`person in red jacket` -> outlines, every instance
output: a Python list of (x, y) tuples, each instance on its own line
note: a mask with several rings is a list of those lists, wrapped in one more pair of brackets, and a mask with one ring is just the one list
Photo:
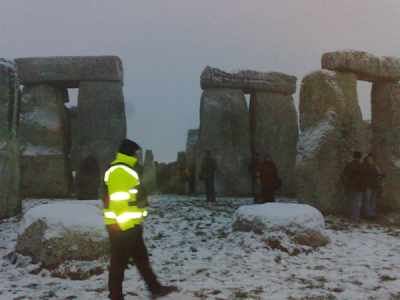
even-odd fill
[(276, 186), (279, 181), (279, 176), (277, 168), (275, 164), (271, 160), (271, 155), (267, 152), (264, 157), (264, 160), (260, 163), (256, 169), (256, 174), (259, 179), (261, 187), (261, 203), (271, 202), (275, 202), (274, 191), (276, 190)]

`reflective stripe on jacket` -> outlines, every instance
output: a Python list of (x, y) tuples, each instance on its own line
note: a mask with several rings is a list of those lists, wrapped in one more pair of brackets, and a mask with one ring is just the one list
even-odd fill
[(113, 161), (110, 168), (106, 171), (104, 180), (108, 187), (109, 203), (108, 207), (103, 209), (105, 221), (105, 225), (118, 224), (122, 230), (126, 230), (140, 224), (142, 219), (147, 215), (146, 207), (140, 208), (136, 207), (136, 197), (137, 189), (135, 188), (139, 183), (139, 178), (137, 173), (132, 169), (138, 160), (136, 158), (119, 153), (117, 153), (116, 160)]

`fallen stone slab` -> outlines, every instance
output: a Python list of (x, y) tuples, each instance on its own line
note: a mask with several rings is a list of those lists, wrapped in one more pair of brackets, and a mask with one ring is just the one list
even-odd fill
[(121, 59), (116, 56), (57, 56), (53, 57), (38, 57), (18, 58), (14, 60), (18, 68), (20, 83), (25, 86), (45, 83), (55, 85), (60, 85), (69, 88), (79, 88), (79, 81), (119, 81), (123, 83), (123, 67)]
[(261, 72), (250, 70), (240, 70), (236, 72), (228, 73), (216, 68), (212, 68), (208, 66), (203, 71), (200, 78), (200, 85), (203, 90), (211, 88), (230, 88), (241, 89), (246, 94), (250, 94), (257, 91), (276, 92), (276, 93), (293, 94), (296, 92), (296, 85), (297, 77), (277, 72)]
[(309, 205), (303, 204), (281, 203), (265, 203), (267, 204), (244, 206), (240, 207), (234, 214), (233, 219), (233, 231), (251, 232), (267, 235), (272, 234), (277, 237), (288, 236), (296, 243), (301, 245), (305, 245), (313, 247), (324, 246), (329, 242), (329, 238), (325, 231), (325, 224), (323, 215), (315, 208)]
[(321, 62), (322, 62), (322, 68), (335, 71), (350, 72), (356, 74), (358, 80), (362, 80), (372, 82), (380, 81), (387, 82), (396, 82), (400, 80), (400, 58), (383, 56), (382, 58), (369, 53), (361, 51), (347, 50), (342, 51), (328, 52), (323, 54)]
[(56, 266), (66, 261), (77, 260), (94, 260), (104, 255), (108, 254), (108, 235), (104, 223), (101, 201), (66, 201), (40, 205), (27, 211), (21, 221), (21, 225), (16, 247), (16, 252), (32, 257), (34, 262), (38, 262), (43, 263), (47, 266)]

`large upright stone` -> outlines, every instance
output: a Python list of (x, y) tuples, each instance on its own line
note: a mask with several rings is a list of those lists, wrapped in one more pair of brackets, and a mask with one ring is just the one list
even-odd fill
[(296, 158), (297, 152), (296, 148), (298, 139), (298, 118), (292, 95), (267, 92), (257, 92), (251, 95), (250, 102), (250, 126), (252, 150), (259, 153), (263, 158), (263, 154), (267, 152), (271, 154), (272, 159), (278, 168), (279, 174), (283, 181), (282, 187), (278, 192), (288, 195), (295, 195), (295, 175), (294, 177)]
[(22, 178), (22, 195), (25, 197), (68, 197), (72, 179), (69, 166), (69, 153), (71, 145), (71, 130), (69, 118), (69, 111), (63, 103), (68, 102), (68, 93), (66, 88), (46, 85), (38, 85), (23, 88), (20, 128), (21, 174)]
[(186, 169), (187, 167), (187, 160), (186, 153), (183, 151), (179, 152), (178, 151), (177, 158), (177, 163), (179, 170), (182, 167)]
[(53, 57), (31, 57), (14, 59), (17, 65), (20, 73), (20, 82), (25, 86), (40, 84), (44, 83), (54, 85), (60, 85), (69, 88), (79, 88), (79, 81), (117, 81), (123, 84), (123, 71), (122, 62), (120, 58), (116, 56), (57, 56)]
[(101, 174), (105, 172), (110, 162), (115, 159), (115, 155), (122, 140), (126, 135), (126, 130), (125, 107), (121, 82), (91, 81), (82, 81), (79, 87), (78, 101), (77, 136), (72, 146), (71, 157), (80, 164), (88, 155), (92, 156), (98, 160)]
[(218, 166), (215, 177), (215, 189), (218, 194), (223, 195), (249, 195), (251, 190), (250, 185), (250, 178), (247, 168), (247, 163), (251, 160), (250, 141), (250, 136), (248, 110), (245, 97), (241, 90), (224, 88), (225, 89), (208, 89), (204, 90), (201, 98), (200, 111), (200, 125), (198, 137), (198, 149), (196, 163), (196, 188), (198, 192), (204, 192), (204, 184), (198, 180), (198, 176), (202, 162), (204, 150), (210, 150), (212, 158), (216, 159)]
[(400, 80), (400, 59), (393, 57), (379, 57), (369, 53), (361, 51), (347, 50), (339, 51), (324, 53), (322, 57), (322, 68), (324, 69), (341, 71), (346, 72), (350, 72), (356, 74), (358, 79), (372, 82), (377, 81), (396, 82)]
[(145, 154), (145, 158), (143, 168), (143, 175), (142, 180), (145, 187), (148, 193), (151, 194), (157, 191), (157, 184), (156, 169), (154, 163), (154, 159), (153, 154), (151, 150), (146, 150)]
[(15, 65), (12, 61), (0, 58), (0, 63), (0, 219), (8, 218), (16, 215), (21, 212), (20, 176), (20, 172), (18, 150), (18, 128), (20, 105), (19, 82), (17, 72)]
[(241, 89), (245, 93), (252, 93), (258, 91), (264, 91), (281, 93), (294, 94), (296, 90), (296, 84), (297, 78), (283, 73), (275, 72), (261, 72), (250, 70), (241, 70), (236, 72), (228, 73), (216, 68), (212, 68), (208, 66), (203, 71), (201, 75), (201, 87), (203, 90), (211, 88), (228, 88)]
[(297, 197), (299, 202), (309, 204), (315, 207), (323, 213), (334, 213), (343, 212), (345, 204), (344, 190), (340, 180), (340, 175), (349, 159), (354, 151), (366, 152), (366, 145), (364, 127), (357, 98), (356, 85), (357, 78), (354, 74), (333, 72), (324, 70), (312, 72), (303, 78), (300, 94), (300, 124), (301, 132), (298, 144), (298, 152), (296, 164), (297, 190)]
[(198, 141), (198, 129), (189, 129), (188, 132), (186, 146), (186, 150), (187, 166), (189, 173), (189, 185), (191, 193), (195, 192), (195, 183), (196, 161), (197, 145)]
[(371, 101), (372, 119), (372, 137), (371, 141), (372, 147), (372, 153), (375, 154), (376, 163), (381, 172), (387, 177), (383, 180), (383, 196), (378, 204), (382, 210), (394, 211), (400, 209), (400, 83), (385, 83), (375, 82), (372, 87)]

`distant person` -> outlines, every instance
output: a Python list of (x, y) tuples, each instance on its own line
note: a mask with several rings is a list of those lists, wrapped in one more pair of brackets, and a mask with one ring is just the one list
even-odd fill
[(189, 187), (188, 178), (189, 180), (188, 170), (183, 167), (180, 167), (178, 177), (179, 186), (179, 190), (178, 194), (185, 195), (187, 195), (189, 192)]
[(343, 177), (345, 184), (346, 190), (349, 195), (350, 199), (350, 218), (355, 221), (359, 221), (360, 210), (362, 203), (363, 196), (366, 191), (366, 178), (365, 165), (361, 163), (362, 154), (358, 151), (353, 153), (353, 160), (345, 166), (343, 173)]
[(261, 189), (261, 203), (275, 202), (275, 191), (280, 181), (278, 170), (275, 164), (271, 160), (271, 156), (268, 152), (264, 156), (264, 160), (260, 163), (256, 169), (256, 175), (260, 183)]
[(255, 152), (253, 156), (252, 160), (248, 165), (248, 170), (250, 174), (252, 183), (251, 189), (252, 187), (252, 193), (254, 200), (254, 204), (260, 204), (261, 202), (261, 187), (258, 182), (257, 179), (256, 170), (258, 166), (259, 166), (261, 162), (259, 153)]
[(206, 198), (207, 202), (215, 202), (216, 200), (215, 190), (214, 185), (214, 178), (215, 172), (217, 168), (217, 164), (216, 161), (211, 158), (211, 155), (209, 150), (205, 150), (203, 154), (203, 159), (201, 167), (200, 176), (199, 180), (203, 180), (205, 186), (206, 194)]
[(365, 184), (366, 190), (363, 198), (363, 202), (364, 216), (367, 218), (376, 218), (376, 207), (378, 196), (381, 190), (381, 182), (385, 175), (379, 171), (379, 170), (374, 164), (375, 160), (374, 155), (370, 153), (366, 156), (364, 160), (365, 176)]

